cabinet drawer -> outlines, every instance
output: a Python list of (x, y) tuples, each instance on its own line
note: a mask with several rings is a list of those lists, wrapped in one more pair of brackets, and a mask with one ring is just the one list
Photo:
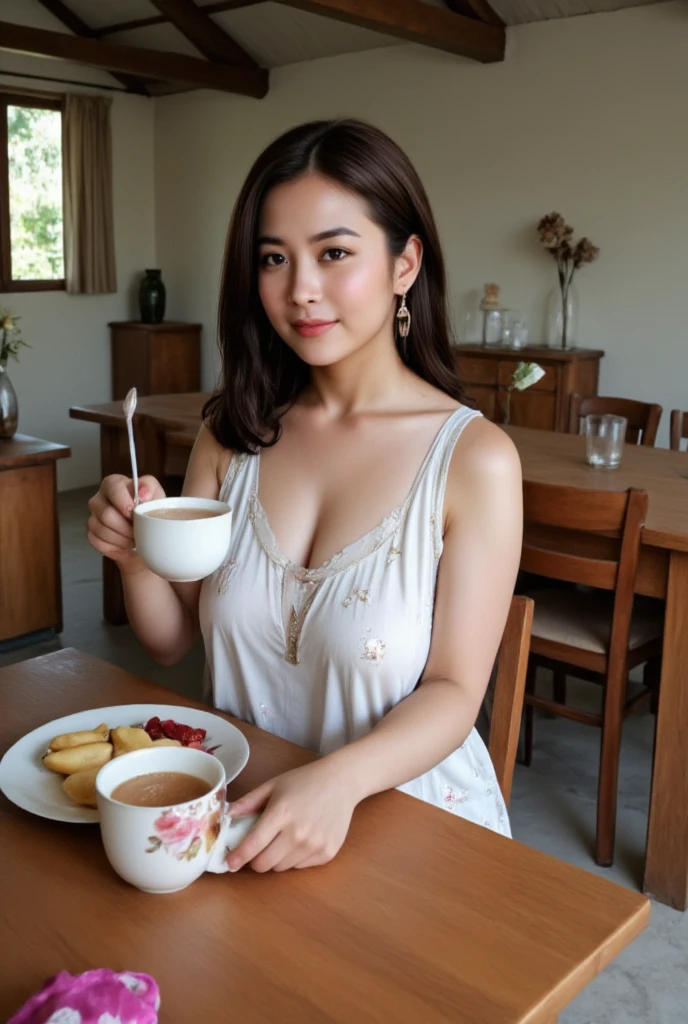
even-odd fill
[(478, 410), (487, 418), (494, 421), (497, 415), (496, 405), (498, 392), (496, 388), (484, 386), (467, 384), (465, 388), (466, 396), (474, 402)]
[(457, 368), (460, 380), (466, 383), (487, 384), (495, 384), (497, 380), (498, 361), (493, 358), (483, 358), (475, 356), (457, 355)]
[[(538, 363), (545, 371), (545, 375), (535, 384), (530, 386), (529, 391), (556, 391), (557, 387), (557, 370), (556, 366)], [(521, 360), (516, 359), (510, 360), (500, 360), (498, 364), (498, 381), (500, 385), (508, 387), (512, 384), (512, 376)]]

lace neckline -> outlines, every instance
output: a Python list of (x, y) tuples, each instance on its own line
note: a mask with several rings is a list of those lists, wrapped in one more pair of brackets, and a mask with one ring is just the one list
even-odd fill
[(459, 415), (472, 412), (466, 406), (459, 406), (443, 423), (432, 442), (417, 472), (405, 501), (385, 516), (383, 520), (363, 535), (345, 546), (318, 567), (309, 568), (297, 565), (282, 552), (270, 525), (267, 515), (258, 497), (260, 473), (260, 454), (256, 455), (257, 462), (253, 486), (249, 501), (249, 516), (259, 543), (271, 561), (292, 574), (300, 582), (315, 583), (339, 573), (375, 553), (395, 534), (402, 523), (436, 450), (450, 426)]

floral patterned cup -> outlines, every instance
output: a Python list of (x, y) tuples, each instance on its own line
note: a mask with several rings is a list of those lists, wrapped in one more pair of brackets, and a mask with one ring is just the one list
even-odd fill
[[(228, 852), (239, 844), (257, 821), (258, 815), (249, 815), (233, 820), (228, 812), (225, 796), (225, 771), (221, 762), (211, 754), (188, 747), (161, 747), (134, 751), (110, 760), (98, 773), (96, 785), (102, 842), (110, 864), (124, 880), (148, 893), (171, 893), (185, 888), (207, 871), (222, 873), (228, 871), (226, 860)], [(167, 807), (147, 807), (125, 804), (112, 798), (112, 793), (119, 784), (133, 777), (159, 771), (183, 772), (203, 779), (212, 787), (207, 794), (193, 801)]]

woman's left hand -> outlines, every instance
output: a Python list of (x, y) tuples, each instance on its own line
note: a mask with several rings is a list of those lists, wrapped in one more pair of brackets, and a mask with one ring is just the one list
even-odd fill
[(344, 843), (357, 802), (340, 769), (327, 759), (323, 759), (285, 773), (265, 783), (231, 804), (231, 816), (262, 812), (260, 819), (240, 845), (226, 858), (230, 871), (236, 871), (248, 863), (258, 872), (277, 871), (321, 865), (333, 859)]

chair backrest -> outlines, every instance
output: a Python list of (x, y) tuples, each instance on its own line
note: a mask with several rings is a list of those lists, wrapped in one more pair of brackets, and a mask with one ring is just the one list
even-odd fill
[(589, 414), (598, 415), (610, 414), (622, 416), (627, 419), (626, 441), (632, 444), (640, 444), (644, 446), (655, 446), (657, 431), (663, 410), (661, 405), (622, 398), (595, 396), (584, 398), (574, 392), (570, 399), (568, 432), (578, 434), (581, 427), (581, 418)]
[(533, 599), (522, 596), (513, 596), (497, 659), (497, 670), (490, 722), (489, 741), (489, 751), (505, 802), (509, 804), (520, 732), (533, 614)]
[(688, 412), (677, 410), (672, 410), (670, 417), (670, 446), (672, 450), (681, 451), (681, 441), (688, 437)]
[(646, 492), (631, 488), (626, 491), (600, 491), (525, 481), (523, 486), (525, 523), (521, 567), (525, 571), (556, 580), (579, 584), (614, 592), (614, 606), (608, 656), (621, 665), (627, 654), (641, 536), (649, 502)]

